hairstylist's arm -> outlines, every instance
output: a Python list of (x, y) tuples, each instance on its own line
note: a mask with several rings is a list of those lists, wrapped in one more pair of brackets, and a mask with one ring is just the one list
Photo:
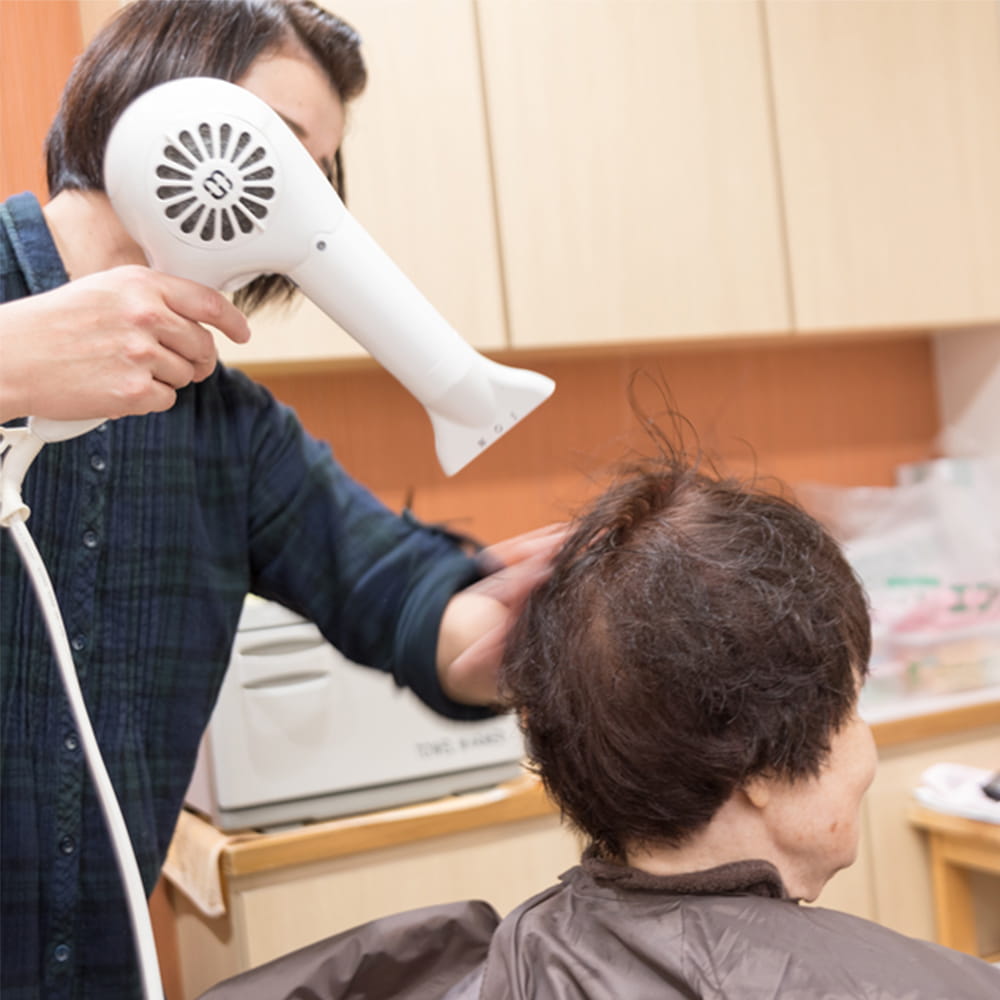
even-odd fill
[(245, 316), (220, 293), (192, 281), (131, 265), (89, 275), (49, 292), (16, 300), (0, 306), (0, 422), (30, 415), (58, 419), (112, 418), (169, 409), (174, 403), (177, 389), (205, 378), (214, 370), (218, 352), (209, 325), (239, 343), (249, 340), (250, 332)]
[(438, 672), (444, 692), (452, 699), (461, 703), (483, 705), (495, 704), (498, 700), (497, 680), (507, 633), (531, 591), (548, 577), (551, 571), (551, 560), (564, 539), (566, 526), (557, 523), (504, 541), (487, 548), (479, 555), (490, 574), (456, 594), (445, 608), (440, 628), (437, 653)]

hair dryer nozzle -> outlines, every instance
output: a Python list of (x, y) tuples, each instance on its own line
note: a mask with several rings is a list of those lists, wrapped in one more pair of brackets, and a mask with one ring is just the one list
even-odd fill
[[(505, 366), (479, 356), (477, 362), (463, 378), (449, 389), (439, 400), (425, 405), (433, 427), (437, 457), (446, 475), (453, 475), (476, 457), (550, 396), (556, 384), (548, 377), (533, 371)], [(455, 415), (477, 413), (484, 419), (472, 425)]]

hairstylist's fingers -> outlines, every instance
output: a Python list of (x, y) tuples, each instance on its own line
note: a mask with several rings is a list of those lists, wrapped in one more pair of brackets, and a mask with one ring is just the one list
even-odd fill
[(250, 329), (246, 317), (220, 292), (190, 280), (168, 275), (161, 274), (164, 301), (173, 311), (198, 324), (207, 324), (217, 329), (234, 342), (245, 343), (250, 339)]
[(551, 575), (551, 556), (548, 552), (540, 551), (526, 558), (504, 565), (463, 589), (459, 594), (474, 594), (478, 596), (491, 598), (509, 609), (517, 611), (531, 592)]
[(177, 389), (193, 381), (197, 382), (206, 378), (214, 371), (218, 358), (216, 341), (210, 330), (200, 324), (175, 313), (171, 313), (172, 322), (164, 325), (155, 332), (154, 356), (150, 365), (150, 374), (155, 378)]
[[(214, 370), (216, 362), (215, 345), (210, 333), (193, 323), (196, 329), (183, 337), (175, 336), (165, 339), (155, 347), (155, 356), (151, 361), (148, 368), (148, 375), (150, 379), (175, 391), (191, 383), (203, 380)], [(177, 341), (182, 339), (189, 344), (197, 341), (199, 332), (207, 338), (209, 343), (198, 348), (188, 347), (180, 350), (175, 346)]]
[(505, 566), (511, 565), (533, 557), (552, 558), (565, 538), (569, 526), (565, 523), (555, 523), (495, 543), (485, 548), (478, 556), (479, 563), (484, 572), (491, 573)]
[(177, 391), (166, 383), (157, 380), (152, 383), (145, 394), (148, 408), (146, 412), (164, 412), (172, 408), (177, 398)]

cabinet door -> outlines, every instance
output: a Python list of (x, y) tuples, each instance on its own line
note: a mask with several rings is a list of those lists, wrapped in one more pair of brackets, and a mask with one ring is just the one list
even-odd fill
[[(504, 347), (505, 335), (485, 125), (472, 0), (320, 0), (359, 30), (370, 77), (366, 89), (350, 108), (343, 150), (349, 209), (431, 303), (466, 340), (480, 348)], [(266, 310), (251, 319), (254, 336), (249, 345), (224, 347), (223, 356), (234, 364), (364, 356), (364, 351), (309, 301), (302, 301), (291, 309)]]
[(769, 0), (766, 10), (797, 326), (805, 330), (950, 325), (1000, 319), (1000, 7), (995, 0), (867, 0), (856, 2)]
[(484, 72), (512, 344), (519, 346), (602, 343), (790, 329), (759, 3), (686, 0), (478, 0)]

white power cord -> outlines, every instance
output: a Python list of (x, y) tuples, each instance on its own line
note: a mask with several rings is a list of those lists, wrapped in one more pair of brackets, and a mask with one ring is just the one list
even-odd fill
[(149, 909), (137, 862), (122, 811), (101, 754), (86, 707), (56, 595), (43, 560), (25, 523), (30, 513), (19, 494), (24, 474), (45, 443), (70, 438), (86, 432), (104, 421), (56, 422), (30, 419), (26, 427), (0, 428), (0, 523), (10, 531), (39, 602), (70, 706), (112, 843), (125, 892), (145, 997), (149, 1000), (163, 1000), (164, 995)]

